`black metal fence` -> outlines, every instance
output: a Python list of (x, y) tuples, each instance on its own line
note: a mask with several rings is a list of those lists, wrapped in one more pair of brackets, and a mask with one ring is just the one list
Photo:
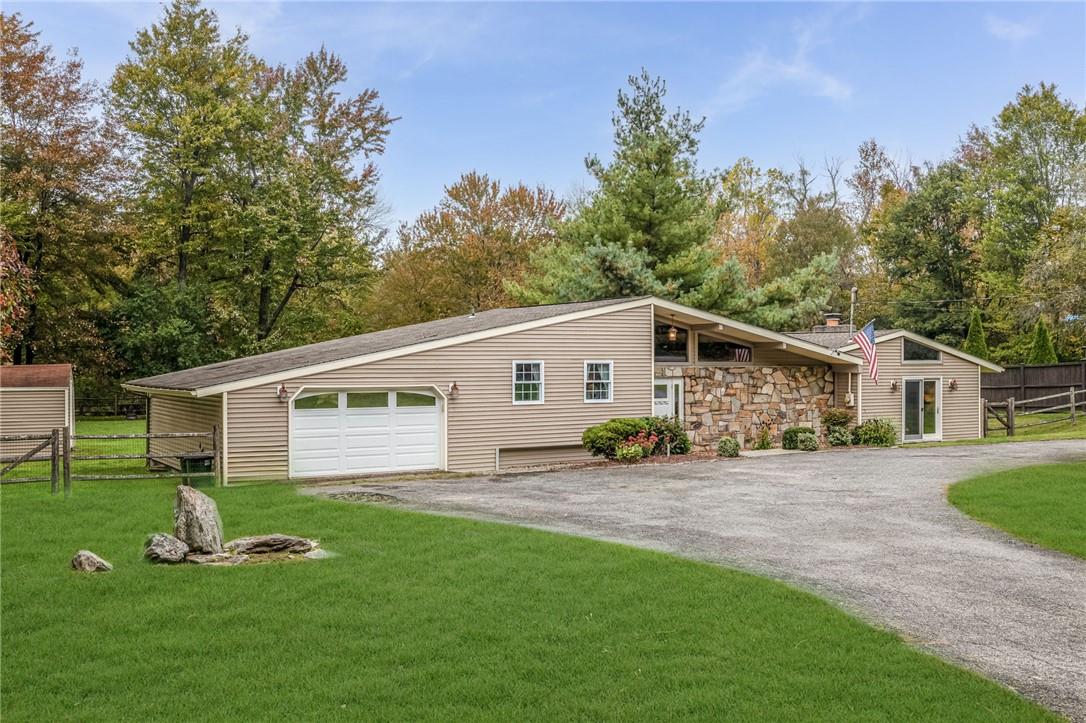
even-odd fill
[(1036, 410), (1046, 406), (1045, 398), (1051, 395), (1067, 393), (1070, 387), (1079, 390), (1086, 389), (1086, 361), (1043, 365), (1020, 365), (1006, 367), (1004, 372), (993, 374), (981, 374), (981, 397), (994, 404), (1003, 404), (1012, 398), (1016, 399), (1018, 408)]
[(75, 400), (76, 417), (121, 417), (129, 419), (136, 419), (145, 418), (147, 413), (147, 396), (132, 394), (119, 394), (111, 396), (77, 396)]

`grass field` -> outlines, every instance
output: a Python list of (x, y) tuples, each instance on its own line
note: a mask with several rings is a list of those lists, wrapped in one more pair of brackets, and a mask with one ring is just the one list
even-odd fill
[(1061, 440), (1068, 439), (1086, 439), (1086, 409), (1080, 409), (1076, 424), (1071, 424), (1067, 412), (1021, 415), (1016, 418), (1016, 434), (1012, 437), (1008, 437), (1004, 428), (994, 417), (989, 419), (989, 436), (984, 438), (912, 444), (909, 447), (947, 446), (995, 444), (1007, 442)]
[(1086, 559), (1086, 463), (1064, 463), (1021, 468), (975, 478), (952, 485), (948, 493), (950, 502), (967, 514), (989, 525), (1002, 529), (1024, 540)]
[[(906, 646), (898, 637), (866, 625), (816, 597), (763, 578), (641, 550), (532, 530), (303, 497), (287, 484), (214, 489), (228, 537), (275, 531), (319, 537), (338, 557), (321, 561), (234, 568), (152, 566), (140, 559), (145, 534), (170, 528), (173, 487), (165, 480), (77, 484), (70, 499), (49, 496), (43, 485), (2, 488), (0, 711), (3, 720), (615, 720), (671, 718), (765, 720), (1056, 720), (1053, 716), (1002, 687)], [(79, 548), (93, 549), (115, 563), (115, 572), (90, 576), (70, 572), (67, 560)]]

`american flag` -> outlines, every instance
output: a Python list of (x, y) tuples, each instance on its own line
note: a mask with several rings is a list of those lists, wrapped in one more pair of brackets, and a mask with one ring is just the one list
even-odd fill
[(740, 346), (736, 346), (734, 354), (736, 362), (751, 362), (751, 351), (749, 347)]
[(878, 361), (875, 343), (875, 337), (874, 322), (871, 321), (852, 337), (852, 341), (858, 345), (870, 369), (870, 377), (877, 386), (878, 380)]

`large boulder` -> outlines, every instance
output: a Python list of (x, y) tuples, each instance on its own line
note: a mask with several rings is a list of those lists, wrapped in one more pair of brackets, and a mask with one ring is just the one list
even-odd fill
[(96, 554), (88, 550), (79, 550), (71, 560), (71, 567), (75, 570), (83, 572), (107, 572), (112, 570), (113, 566), (108, 562)]
[(144, 556), (153, 562), (170, 564), (183, 562), (190, 549), (186, 543), (169, 534), (163, 533), (155, 533), (149, 537), (145, 543)]
[(174, 510), (175, 537), (186, 544), (192, 552), (211, 554), (223, 552), (221, 519), (215, 501), (196, 489), (185, 485), (178, 486)]
[(293, 553), (300, 554), (307, 553), (319, 547), (319, 543), (312, 539), (280, 534), (263, 535), (239, 538), (226, 543), (225, 548), (231, 552), (238, 554)]

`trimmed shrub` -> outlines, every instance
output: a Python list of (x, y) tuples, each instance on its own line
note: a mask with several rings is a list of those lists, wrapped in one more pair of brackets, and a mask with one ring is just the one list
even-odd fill
[(722, 457), (736, 457), (739, 455), (740, 447), (738, 441), (731, 437), (722, 437), (719, 441), (717, 447), (718, 455)]
[(644, 448), (639, 444), (633, 443), (619, 445), (615, 452), (615, 459), (621, 462), (628, 463), (635, 463), (645, 456)]
[(821, 415), (821, 421), (824, 426), (829, 429), (836, 427), (849, 427), (853, 421), (853, 415), (850, 410), (838, 408), (827, 408)]
[(657, 435), (657, 443), (651, 454), (658, 455), (667, 454), (670, 443), (670, 454), (688, 454), (691, 450), (692, 444), (680, 421), (674, 418), (654, 417), (649, 417), (640, 419), (646, 426), (646, 432)]
[(819, 450), (819, 444), (816, 436), (812, 434), (808, 435), (800, 435), (798, 439), (798, 449), (802, 451), (811, 452)]
[(762, 426), (758, 436), (753, 446), (753, 450), (765, 450), (772, 449), (773, 445), (773, 441), (767, 426)]
[(792, 427), (785, 430), (782, 436), (782, 448), (788, 450), (793, 450), (800, 449), (800, 441), (802, 437), (810, 436), (815, 438), (815, 433), (813, 429), (806, 427)]
[(641, 446), (644, 456), (666, 454), (669, 446), (672, 454), (688, 454), (692, 446), (689, 438), (678, 421), (652, 417), (642, 418), (618, 418), (587, 428), (582, 435), (582, 445), (594, 456), (616, 459), (618, 447), (632, 442)]
[(834, 426), (829, 428), (826, 436), (828, 443), (832, 446), (847, 446), (852, 444), (852, 433), (847, 427), (841, 426)]
[(852, 434), (852, 442), (858, 445), (887, 447), (895, 445), (897, 441), (896, 429), (891, 420), (884, 418), (875, 418), (864, 422), (854, 428)]

